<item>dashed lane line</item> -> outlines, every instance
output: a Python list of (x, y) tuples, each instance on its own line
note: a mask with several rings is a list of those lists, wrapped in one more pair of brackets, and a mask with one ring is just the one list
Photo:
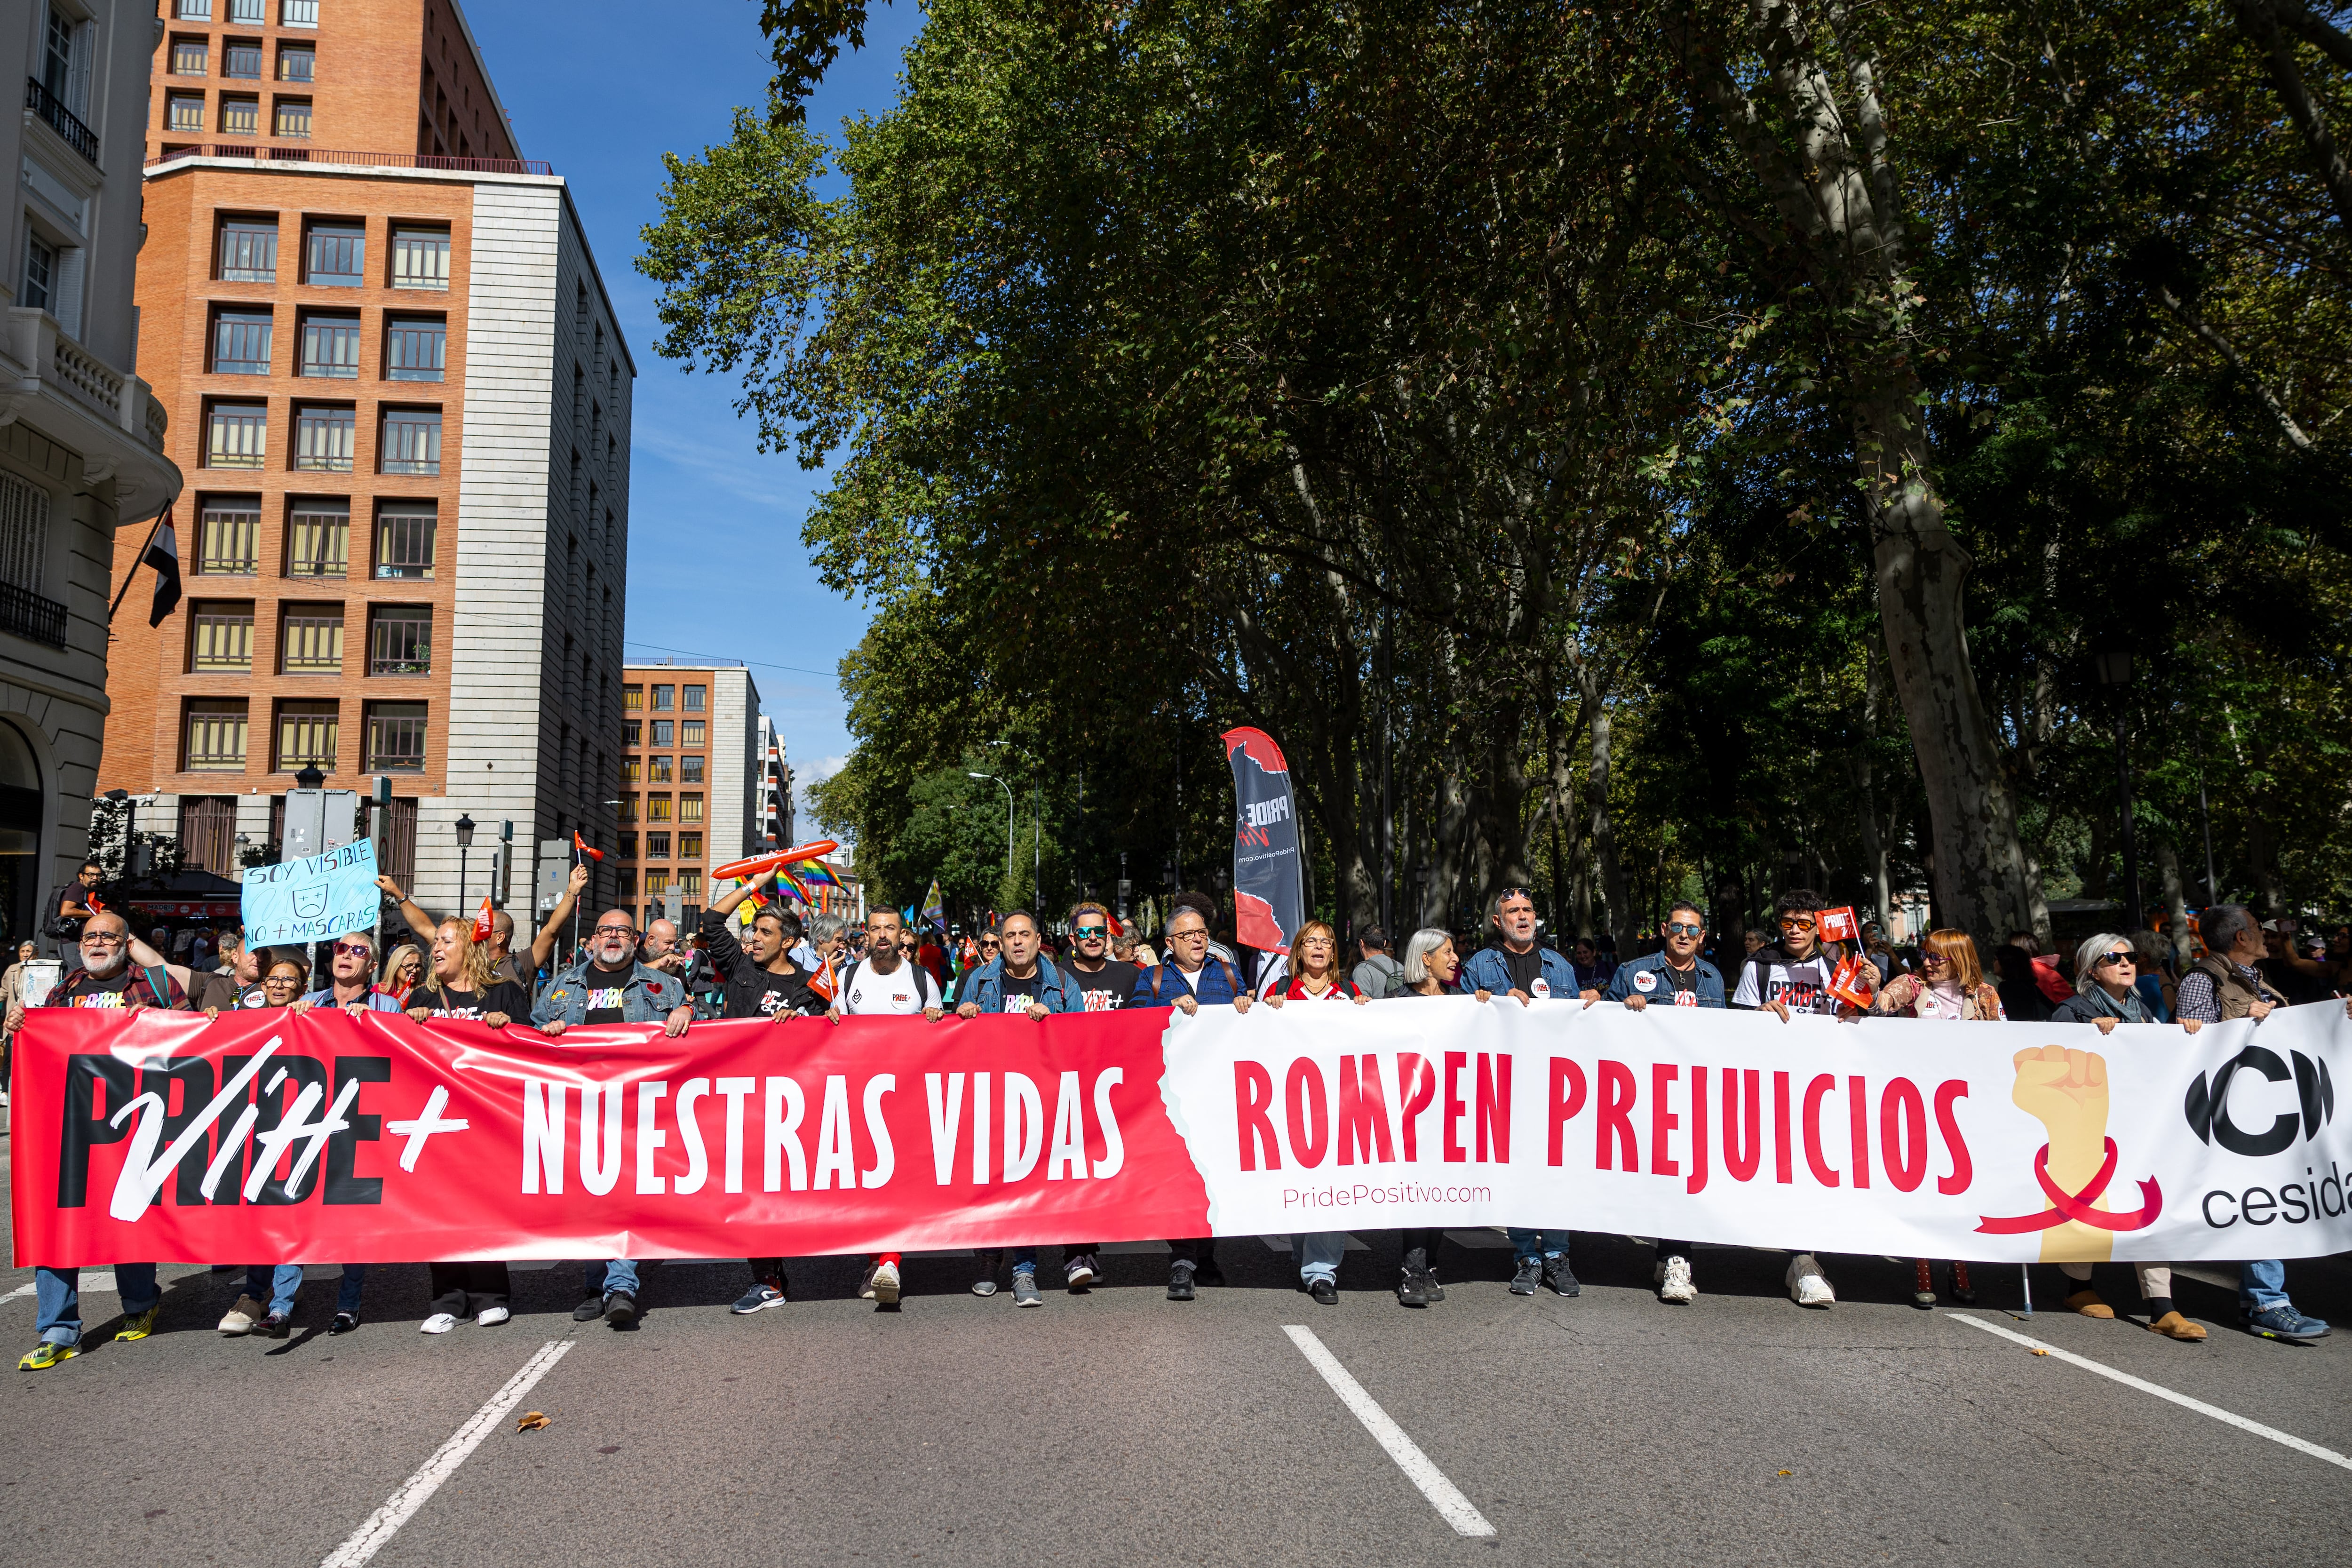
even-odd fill
[(428, 1500), (576, 1342), (550, 1341), (483, 1405), (352, 1535), (322, 1561), (321, 1568), (353, 1568), (369, 1561)]
[(1307, 1325), (1285, 1325), (1286, 1333), (1372, 1436), (1459, 1535), (1478, 1538), (1494, 1537), (1495, 1528), (1402, 1430), (1335, 1357)]
[(2030, 1337), (1970, 1314), (1953, 1312), (1943, 1315), (2111, 1380), (2175, 1404), (2347, 1470), (2352, 1470), (2352, 1458), (2078, 1354)]

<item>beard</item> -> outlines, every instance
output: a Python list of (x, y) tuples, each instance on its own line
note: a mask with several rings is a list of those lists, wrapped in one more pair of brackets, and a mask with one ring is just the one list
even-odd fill
[(107, 957), (94, 961), (85, 954), (84, 964), (86, 971), (98, 979), (110, 979), (121, 973), (130, 965), (130, 956), (126, 947), (116, 947), (110, 950)]

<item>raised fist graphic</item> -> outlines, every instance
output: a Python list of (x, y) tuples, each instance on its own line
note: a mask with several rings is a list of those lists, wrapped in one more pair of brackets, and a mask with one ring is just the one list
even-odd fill
[[(2096, 1053), (2053, 1045), (2019, 1050), (2012, 1060), (2017, 1075), (2012, 1091), (2012, 1103), (2044, 1124), (2048, 1142), (2047, 1170), (2052, 1180), (2067, 1194), (2083, 1194), (2099, 1177), (2105, 1163), (2109, 1095), (2105, 1060)], [(2072, 1220), (2042, 1231), (2042, 1261), (2102, 1261), (2113, 1257), (2112, 1233)], [(2110, 1205), (2103, 1191), (2087, 1206), (2105, 1211)]]

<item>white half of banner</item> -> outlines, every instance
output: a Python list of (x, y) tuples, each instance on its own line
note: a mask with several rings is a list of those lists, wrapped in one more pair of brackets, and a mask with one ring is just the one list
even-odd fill
[(1172, 1017), (1166, 1039), (1165, 1103), (1206, 1183), (1217, 1235), (1473, 1225), (1558, 1227), (1719, 1244), (1993, 1261), (2179, 1261), (2319, 1256), (2351, 1248), (2352, 1106), (2337, 1120), (2336, 1085), (2352, 1067), (2352, 1023), (2339, 1001), (2188, 1031), (2178, 1026), (2086, 1026), (1832, 1019), (1736, 1011), (1448, 998), (1307, 1005)]

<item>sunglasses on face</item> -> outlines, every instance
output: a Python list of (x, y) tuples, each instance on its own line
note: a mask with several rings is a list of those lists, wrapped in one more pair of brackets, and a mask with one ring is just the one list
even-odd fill
[(1931, 952), (1921, 955), (1921, 966), (1942, 965), (1948, 962), (1945, 954)]
[(1810, 931), (1817, 929), (1817, 922), (1811, 916), (1783, 916), (1779, 922), (1783, 930)]
[(2101, 954), (2095, 962), (2095, 966), (2105, 966), (2131, 964), (2136, 963), (2136, 955), (2128, 952), (2111, 952)]
[(373, 950), (365, 944), (342, 942), (339, 942), (333, 944), (333, 951), (337, 955), (373, 956)]
[(1704, 927), (1699, 924), (1674, 921), (1667, 923), (1664, 929), (1669, 934), (1696, 937), (1703, 934)]
[(1078, 940), (1099, 940), (1108, 937), (1108, 927), (1076, 927), (1073, 933)]

